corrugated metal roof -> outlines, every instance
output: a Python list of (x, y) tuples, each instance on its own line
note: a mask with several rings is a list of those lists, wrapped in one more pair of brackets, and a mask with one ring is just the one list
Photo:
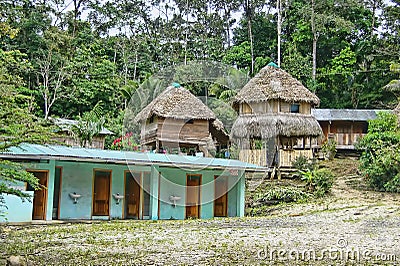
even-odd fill
[(12, 147), (6, 152), (1, 153), (0, 157), (7, 158), (46, 159), (68, 160), (83, 161), (110, 162), (118, 163), (150, 165), (185, 166), (196, 168), (218, 168), (239, 169), (255, 171), (259, 171), (266, 170), (266, 168), (259, 166), (235, 160), (189, 156), (185, 156), (169, 154), (143, 153), (135, 152), (129, 152), (109, 150), (92, 149), (49, 145), (23, 144), (17, 147)]
[(367, 121), (371, 120), (376, 119), (378, 112), (382, 111), (391, 112), (388, 110), (383, 110), (361, 109), (312, 109), (311, 114), (319, 121)]

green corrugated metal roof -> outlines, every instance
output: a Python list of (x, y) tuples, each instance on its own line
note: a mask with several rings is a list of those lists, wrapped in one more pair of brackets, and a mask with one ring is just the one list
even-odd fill
[(235, 160), (212, 158), (189, 156), (185, 156), (169, 154), (145, 153), (105, 150), (61, 146), (49, 145), (22, 144), (20, 146), (11, 148), (6, 152), (1, 153), (1, 157), (16, 157), (34, 159), (47, 159), (70, 160), (82, 161), (87, 160), (103, 162), (111, 162), (133, 164), (158, 165), (156, 164), (176, 166), (183, 165), (198, 168), (198, 167), (217, 168), (240, 169), (255, 171), (267, 170), (263, 167)]

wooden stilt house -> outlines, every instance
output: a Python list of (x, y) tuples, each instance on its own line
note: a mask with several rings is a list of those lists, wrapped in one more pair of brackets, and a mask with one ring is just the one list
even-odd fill
[(263, 166), (274, 167), (291, 167), (292, 161), (301, 155), (311, 158), (313, 155), (312, 146), (316, 138), (322, 135), (322, 131), (318, 122), (311, 114), (311, 108), (319, 105), (319, 98), (289, 74), (276, 66), (269, 65), (264, 68), (242, 88), (234, 98), (233, 106), (239, 115), (231, 130), (231, 139), (239, 146), (239, 160)]
[(202, 153), (206, 156), (213, 156), (219, 149), (228, 147), (229, 137), (225, 130), (221, 121), (217, 119), (214, 113), (199, 99), (183, 87), (177, 86), (170, 86), (165, 90), (140, 112), (135, 116), (135, 122), (141, 123), (141, 145), (158, 152), (179, 153), (185, 153), (189, 155), (195, 155), (195, 153)]

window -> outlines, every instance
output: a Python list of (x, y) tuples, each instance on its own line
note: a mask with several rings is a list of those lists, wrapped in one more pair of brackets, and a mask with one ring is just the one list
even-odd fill
[(149, 119), (149, 124), (154, 123), (155, 117), (153, 114)]
[(290, 113), (299, 113), (300, 111), (300, 104), (291, 104), (290, 109)]

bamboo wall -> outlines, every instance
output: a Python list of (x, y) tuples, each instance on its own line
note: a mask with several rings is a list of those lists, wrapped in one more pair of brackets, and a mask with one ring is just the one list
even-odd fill
[(239, 155), (239, 160), (245, 162), (257, 165), (263, 166), (267, 166), (267, 150), (263, 149), (259, 149), (261, 150), (240, 150)]
[[(262, 166), (271, 166), (271, 162), (267, 162), (267, 149), (261, 149), (259, 150), (241, 150), (239, 153), (239, 160), (245, 162), (254, 164)], [(304, 156), (308, 158), (313, 158), (313, 154), (311, 149), (303, 150), (286, 150), (280, 149), (278, 157), (279, 159), (277, 167), (292, 167), (292, 163), (297, 157)]]
[(282, 148), (279, 152), (279, 166), (282, 167), (292, 167), (292, 164), (295, 159), (301, 156), (303, 156), (309, 158), (313, 158), (313, 155), (312, 150), (308, 149), (309, 150), (282, 150)]
[[(291, 103), (283, 101), (273, 100), (269, 100), (271, 101), (264, 102), (250, 103), (250, 105), (246, 103), (242, 103), (240, 106), (240, 110), (239, 113), (242, 114), (252, 114), (275, 113), (290, 113), (291, 111), (291, 105), (294, 103)], [(310, 103), (302, 102), (297, 104), (299, 104), (299, 113), (309, 115), (311, 114), (311, 107)]]

